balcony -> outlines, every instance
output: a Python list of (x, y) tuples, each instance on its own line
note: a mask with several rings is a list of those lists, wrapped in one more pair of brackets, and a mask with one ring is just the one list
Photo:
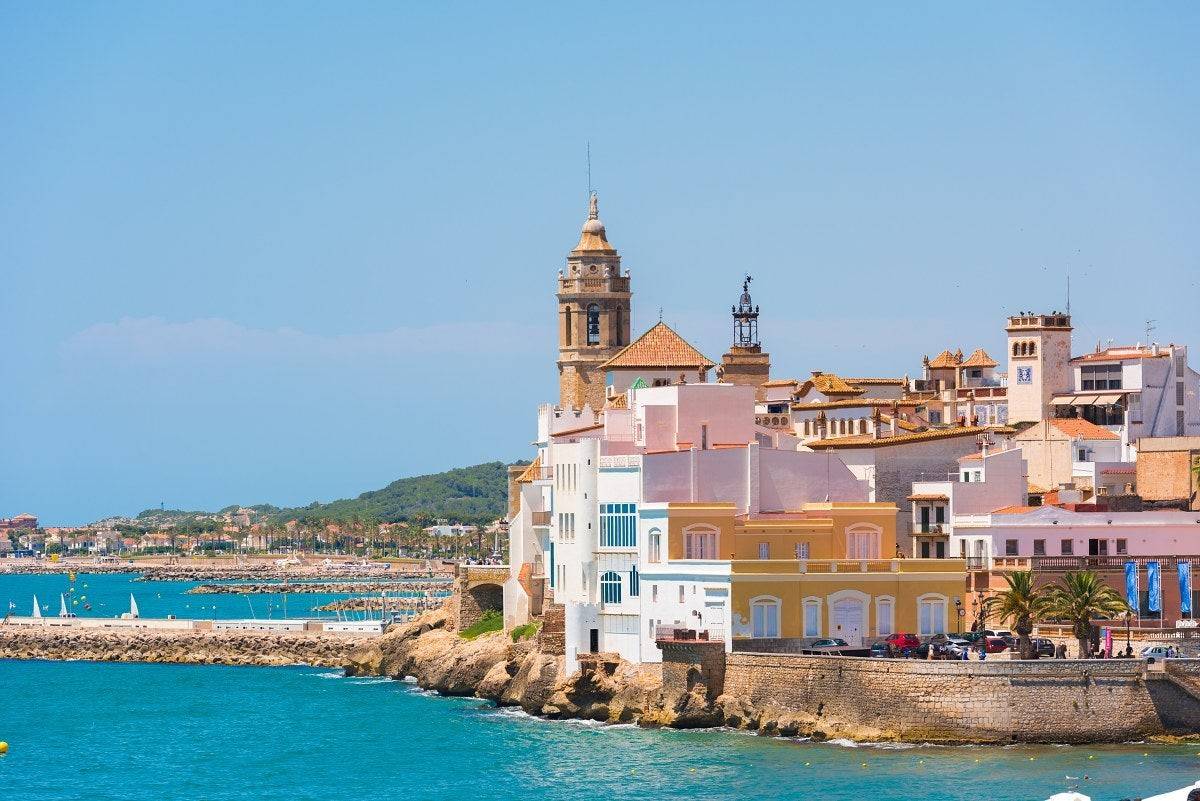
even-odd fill
[(678, 625), (656, 625), (655, 630), (655, 637), (656, 641), (681, 642), (723, 642), (725, 638), (724, 627), (709, 626), (697, 629)]
[(559, 291), (564, 294), (575, 292), (602, 292), (625, 293), (630, 292), (630, 278), (626, 276), (596, 277), (559, 277)]
[(873, 559), (861, 560), (855, 559), (833, 560), (733, 560), (731, 564), (734, 575), (749, 578), (757, 574), (785, 574), (810, 575), (848, 573), (953, 573), (964, 571), (964, 560), (949, 558), (907, 558), (903, 559)]
[(1189, 562), (1200, 565), (1200, 556), (1194, 555), (1137, 556), (1119, 555), (1096, 555), (1094, 556), (1039, 556), (1028, 558), (1029, 568), (1037, 572), (1059, 572), (1085, 570), (1116, 573), (1122, 572), (1127, 561), (1133, 561), (1139, 570), (1144, 570), (1149, 562), (1158, 562), (1163, 571), (1174, 569), (1177, 562)]
[(986, 569), (987, 562), (986, 557), (978, 556), (966, 557), (966, 569), (969, 571), (977, 571)]
[(551, 512), (547, 511), (533, 511), (531, 514), (531, 521), (533, 526), (538, 527), (548, 527), (551, 522)]
[(948, 536), (948, 532), (944, 530), (945, 524), (939, 523), (930, 523), (922, 524), (918, 523), (914, 529), (914, 534), (925, 535), (935, 535)]

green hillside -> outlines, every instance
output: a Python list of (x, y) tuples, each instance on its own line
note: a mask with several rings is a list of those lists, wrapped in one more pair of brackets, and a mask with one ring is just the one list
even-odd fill
[(314, 502), (308, 506), (282, 510), (273, 515), (277, 520), (348, 520), (355, 518), (385, 522), (421, 522), (442, 519), (458, 522), (483, 524), (504, 516), (507, 504), (507, 464), (497, 461), (428, 475), (399, 479), (381, 489), (363, 493), (356, 498), (339, 500), (324, 504)]

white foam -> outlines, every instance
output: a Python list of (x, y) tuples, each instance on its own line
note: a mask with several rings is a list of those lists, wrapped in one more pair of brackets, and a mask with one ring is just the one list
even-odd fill
[(336, 679), (345, 678), (345, 674), (341, 672), (323, 672), (315, 674), (316, 677), (327, 679)]

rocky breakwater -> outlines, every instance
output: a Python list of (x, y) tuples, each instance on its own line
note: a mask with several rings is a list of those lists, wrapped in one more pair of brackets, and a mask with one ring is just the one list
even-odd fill
[(272, 583), (200, 584), (186, 591), (187, 594), (329, 594), (374, 592), (423, 594), (431, 597), (435, 593), (440, 593), (443, 598), (448, 593), (451, 583), (444, 581), (421, 581), (357, 582), (350, 581), (330, 582), (307, 581), (301, 582), (290, 582)]
[(278, 633), (247, 631), (162, 630), (140, 629), (100, 629), (0, 626), (0, 659), (36, 659), (274, 666), (300, 664), (340, 668), (347, 663), (350, 653), (361, 648), (366, 638), (343, 635), (316, 633)]

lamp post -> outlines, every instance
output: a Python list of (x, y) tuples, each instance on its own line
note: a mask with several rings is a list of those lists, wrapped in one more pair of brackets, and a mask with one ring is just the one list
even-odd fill
[(1126, 653), (1131, 653), (1131, 611), (1126, 611), (1124, 615), (1126, 627), (1126, 636), (1127, 646)]

